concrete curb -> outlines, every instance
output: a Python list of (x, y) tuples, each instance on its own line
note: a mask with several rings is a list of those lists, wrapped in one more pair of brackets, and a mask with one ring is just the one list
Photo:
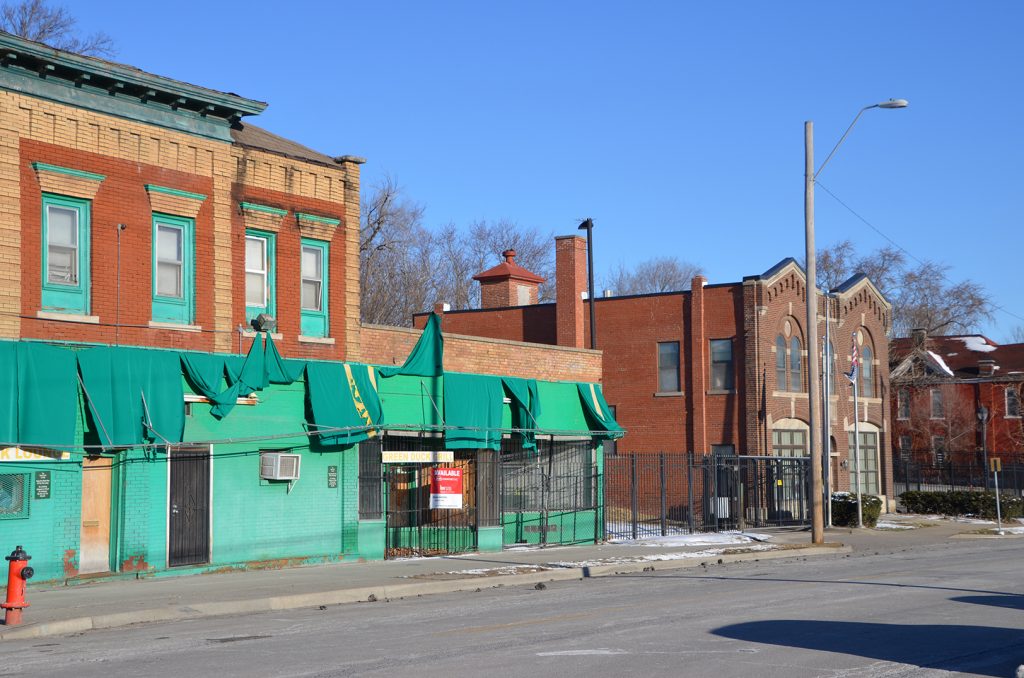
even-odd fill
[(849, 553), (852, 549), (842, 543), (822, 546), (789, 547), (768, 551), (758, 551), (673, 560), (628, 562), (545, 570), (530, 573), (444, 580), (420, 581), (397, 584), (340, 589), (318, 592), (233, 601), (198, 603), (84, 617), (22, 626), (8, 631), (0, 630), (0, 641), (26, 639), (79, 633), (95, 629), (108, 629), (142, 623), (174, 621), (204, 617), (245, 614), (343, 604), (486, 589), (648, 572), (701, 567), (710, 561), (728, 563)]

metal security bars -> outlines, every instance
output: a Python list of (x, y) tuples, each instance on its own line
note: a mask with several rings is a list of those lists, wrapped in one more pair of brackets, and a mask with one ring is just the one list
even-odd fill
[[(905, 491), (980, 491), (993, 489), (991, 472), (981, 463), (921, 463), (913, 461), (909, 458), (897, 458), (893, 463), (894, 485), (894, 493), (897, 498)], [(1002, 470), (999, 476), (1000, 491), (1024, 497), (1024, 461), (1016, 460), (1014, 453), (1002, 454), (996, 452), (988, 452), (989, 457), (1002, 459)]]
[(589, 440), (570, 441), (538, 438), (536, 450), (523, 449), (519, 439), (505, 439), (502, 444), (501, 461), (501, 487), (503, 538), (505, 544), (567, 544), (597, 541), (603, 536), (600, 521), (601, 506), (600, 495), (601, 480), (594, 458), (594, 451)]
[(0, 478), (0, 519), (13, 519), (29, 517), (30, 499), (29, 501), (30, 474), (24, 473), (1, 473)]
[(692, 454), (636, 453), (605, 457), (605, 534), (608, 539), (638, 539), (646, 537), (757, 527), (804, 525), (809, 522), (810, 464), (806, 457), (744, 456), (713, 454), (698, 457)]

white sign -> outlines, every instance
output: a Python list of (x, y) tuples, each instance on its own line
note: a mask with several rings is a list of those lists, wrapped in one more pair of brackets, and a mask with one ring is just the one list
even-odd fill
[(454, 461), (454, 451), (427, 451), (382, 451), (382, 463), (433, 463), (450, 462)]
[(432, 472), (430, 491), (430, 509), (463, 509), (463, 468), (434, 468)]
[(48, 451), (41, 453), (33, 452), (15, 447), (0, 449), (0, 462), (20, 462), (29, 461), (33, 462), (61, 460), (70, 458), (70, 453), (66, 452)]

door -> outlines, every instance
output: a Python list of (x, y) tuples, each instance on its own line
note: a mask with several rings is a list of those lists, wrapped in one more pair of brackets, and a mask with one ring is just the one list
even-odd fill
[(169, 483), (168, 566), (178, 566), (202, 564), (209, 561), (210, 531), (210, 449), (206, 447), (171, 447), (169, 451)]
[(80, 553), (78, 570), (80, 574), (104, 573), (110, 570), (111, 484), (112, 459), (99, 457), (92, 459), (85, 457), (83, 462)]

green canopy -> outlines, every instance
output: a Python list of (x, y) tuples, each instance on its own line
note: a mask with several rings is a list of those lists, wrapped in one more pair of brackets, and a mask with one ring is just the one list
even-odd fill
[(502, 377), (502, 384), (512, 403), (512, 423), (514, 428), (522, 429), (522, 442), (524, 449), (536, 449), (536, 430), (539, 426), (537, 419), (541, 412), (537, 383), (536, 379), (527, 379), (511, 377)]
[(380, 376), (386, 378), (398, 375), (433, 377), (441, 376), (443, 372), (443, 340), (440, 328), (440, 319), (436, 313), (432, 313), (429, 318), (420, 337), (402, 366), (398, 367), (383, 367), (378, 369)]
[(74, 444), (78, 402), (78, 385), (75, 373), (75, 355), (70, 349), (32, 342), (0, 342), (0, 391), (0, 443), (70, 448)]
[(600, 385), (591, 383), (578, 383), (578, 387), (580, 398), (591, 431), (603, 431), (604, 435), (594, 436), (606, 439), (617, 439), (622, 437), (625, 432), (615, 420), (604, 398)]
[(341, 363), (317, 362), (307, 362), (305, 369), (308, 396), (313, 418), (313, 423), (319, 432), (318, 437), (323, 444), (334, 445), (350, 445), (366, 439), (373, 435), (372, 421), (367, 421), (354, 402), (346, 373), (346, 365)]
[(155, 441), (178, 443), (183, 440), (184, 422), (183, 392), (179, 353), (126, 347), (98, 347), (77, 352), (78, 365), (85, 391), (85, 397), (94, 430), (103, 446), (124, 446)]
[(449, 449), (485, 449), (499, 450), (502, 436), (502, 415), (504, 392), (501, 378), (496, 376), (453, 373), (445, 373), (444, 385), (445, 446)]

